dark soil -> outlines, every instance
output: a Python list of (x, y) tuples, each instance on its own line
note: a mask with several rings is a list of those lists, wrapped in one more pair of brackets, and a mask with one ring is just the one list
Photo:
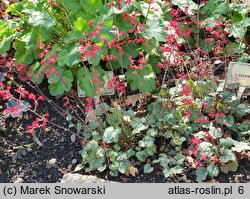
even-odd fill
[[(40, 133), (38, 136), (43, 145), (39, 146), (34, 142), (32, 138), (26, 135), (19, 135), (12, 133), (2, 140), (3, 144), (4, 155), (1, 152), (0, 169), (2, 173), (0, 176), (0, 182), (14, 182), (21, 178), (23, 182), (42, 183), (49, 182), (47, 183), (59, 182), (65, 173), (72, 172), (77, 164), (81, 162), (81, 158), (80, 154), (81, 148), (79, 141), (71, 142), (69, 134), (67, 132), (54, 129), (46, 133)], [(134, 177), (130, 176), (121, 175), (117, 177), (111, 177), (107, 175), (98, 173), (85, 173), (81, 171), (78, 173), (85, 174), (91, 174), (102, 178), (119, 182), (130, 183), (160, 183), (169, 182), (176, 183), (195, 182), (195, 172), (189, 165), (185, 165), (184, 175), (180, 175), (169, 178), (164, 177), (160, 168), (155, 168), (154, 172), (150, 174), (144, 174), (141, 167), (138, 174)], [(227, 174), (220, 174), (216, 181), (223, 183), (242, 182), (250, 182), (250, 161), (245, 159), (240, 161), (238, 170), (234, 173), (230, 172)], [(54, 159), (54, 164), (48, 163)], [(27, 144), (34, 144), (29, 148)]]
[[(72, 141), (70, 133), (64, 130), (48, 126), (47, 132), (43, 131), (37, 131), (36, 136), (43, 146), (39, 146), (32, 136), (20, 132), (18, 134), (14, 129), (8, 128), (6, 133), (0, 131), (0, 182), (32, 182), (47, 183), (60, 182), (63, 175), (70, 172), (73, 172), (77, 164), (81, 163), (81, 143), (77, 138), (73, 143)], [(117, 177), (112, 177), (108, 175), (108, 172), (98, 173), (86, 173), (82, 170), (77, 172), (81, 174), (91, 174), (102, 178), (119, 182), (138, 183), (156, 183), (171, 182), (176, 183), (183, 182), (195, 182), (195, 170), (188, 164), (184, 166), (184, 175), (179, 175), (166, 179), (163, 175), (160, 166), (155, 168), (154, 172), (147, 174), (143, 174), (143, 167), (138, 166), (139, 172), (135, 177), (131, 176), (120, 175)], [(250, 182), (250, 161), (246, 159), (242, 159), (239, 163), (239, 167), (236, 173), (220, 174), (215, 180), (222, 183), (241, 182)], [(56, 123), (65, 126), (67, 125), (66, 121), (54, 109), (48, 102), (41, 105), (43, 110), (50, 113), (50, 118)], [(0, 126), (6, 125), (7, 128), (13, 121), (4, 120), (4, 118), (0, 119)], [(60, 106), (62, 106), (62, 100), (54, 98), (53, 100)], [(43, 85), (44, 91), (46, 85)], [(250, 99), (244, 99), (247, 101)]]

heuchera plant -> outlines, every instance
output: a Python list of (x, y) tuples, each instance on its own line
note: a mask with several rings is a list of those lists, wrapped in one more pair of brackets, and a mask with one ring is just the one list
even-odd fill
[[(246, 51), (248, 47), (244, 39), (250, 20), (247, 16), (246, 4), (230, 3), (220, 0), (204, 0), (200, 1), (178, 0), (137, 1), (133, 0), (38, 0), (34, 1), (24, 0), (19, 3), (11, 4), (6, 10), (13, 18), (0, 21), (0, 42), (1, 68), (7, 68), (9, 77), (16, 78), (13, 73), (17, 74), (19, 79), (38, 84), (45, 80), (49, 83), (48, 89), (51, 95), (58, 96), (70, 91), (71, 97), (64, 97), (64, 106), (70, 112), (65, 118), (69, 123), (68, 129), (49, 121), (47, 113), (37, 113), (38, 102), (48, 98), (43, 95), (37, 96), (21, 87), (4, 85), (5, 80), (1, 81), (1, 97), (7, 101), (5, 115), (15, 117), (26, 111), (30, 111), (38, 117), (26, 128), (30, 134), (34, 134), (37, 128), (45, 128), (47, 123), (77, 134), (83, 141), (82, 159), (85, 171), (102, 170), (108, 169), (111, 175), (126, 174), (136, 175), (138, 166), (143, 164), (145, 174), (154, 171), (154, 164), (161, 164), (165, 177), (182, 173), (184, 160), (192, 159), (191, 166), (196, 169), (197, 181), (204, 181), (209, 175), (212, 179), (222, 172), (235, 171), (238, 166), (238, 159), (249, 150), (249, 125), (242, 123), (241, 119), (250, 111), (248, 106), (239, 102), (235, 96), (235, 85), (230, 85), (226, 88), (219, 87), (214, 72), (222, 65), (232, 61), (247, 62), (250, 58)], [(77, 83), (87, 96), (83, 100), (79, 100), (73, 90)], [(115, 90), (114, 95), (106, 97), (102, 93), (104, 87), (108, 90)], [(113, 71), (113, 78), (105, 80), (106, 71)], [(14, 57), (7, 60), (7, 53), (14, 50)], [(60, 114), (62, 111), (61, 106), (56, 108)]]
[[(247, 9), (241, 4), (228, 4), (224, 1), (202, 1), (198, 4), (192, 1), (122, 1), (76, 0), (72, 1), (66, 0), (51, 1), (41, 0), (33, 1), (25, 0), (19, 3), (11, 4), (5, 11), (20, 17), (1, 21), (1, 55), (9, 50), (12, 42), (15, 49), (15, 59), (17, 64), (22, 64), (27, 72), (32, 76), (32, 80), (40, 84), (45, 77), (48, 79), (50, 94), (59, 95), (72, 88), (74, 79), (80, 81), (80, 87), (90, 97), (94, 97), (103, 83), (104, 70), (114, 70), (118, 73), (126, 75), (126, 80), (132, 90), (139, 90), (143, 92), (152, 92), (156, 87), (155, 75), (162, 70), (175, 71), (184, 70), (183, 67), (198, 71), (202, 68), (206, 68), (208, 64), (205, 58), (212, 53), (214, 61), (223, 54), (241, 61), (246, 61), (250, 58), (245, 52), (244, 36), (250, 23), (247, 13)], [(183, 61), (189, 59), (191, 63), (185, 65)], [(192, 68), (192, 60), (196, 66)], [(188, 51), (193, 52), (190, 54), (184, 53)]]

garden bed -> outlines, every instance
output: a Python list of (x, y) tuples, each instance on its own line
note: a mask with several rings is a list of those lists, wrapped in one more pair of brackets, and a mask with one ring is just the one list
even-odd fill
[(63, 175), (71, 172), (97, 176), (108, 180), (123, 182), (249, 182), (250, 136), (250, 98), (248, 89), (240, 101), (236, 94), (239, 87), (248, 83), (248, 75), (234, 74), (229, 82), (224, 84), (225, 75), (230, 62), (250, 63), (248, 31), (250, 24), (248, 8), (244, 3), (208, 0), (196, 1), (178, 0), (160, 1), (107, 0), (97, 1), (43, 0), (34, 2), (23, 0), (16, 3), (7, 0), (0, 12), (0, 117), (0, 182), (59, 182)]

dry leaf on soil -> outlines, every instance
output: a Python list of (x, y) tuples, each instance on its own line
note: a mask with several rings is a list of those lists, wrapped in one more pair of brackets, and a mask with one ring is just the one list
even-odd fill
[(125, 173), (126, 176), (130, 176), (128, 175), (130, 174), (135, 177), (135, 176), (138, 172), (138, 169), (132, 165), (131, 164)]

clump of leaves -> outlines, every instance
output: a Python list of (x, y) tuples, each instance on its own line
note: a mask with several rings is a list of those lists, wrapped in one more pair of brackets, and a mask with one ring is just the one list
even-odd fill
[[(119, 107), (111, 107), (105, 104), (99, 104), (93, 111), (102, 118), (100, 123), (93, 125), (93, 122), (89, 122), (89, 128), (85, 129), (83, 135), (90, 140), (83, 148), (82, 156), (83, 158), (83, 163), (88, 171), (97, 170), (101, 171), (108, 169), (111, 175), (118, 175), (118, 173), (135, 175), (138, 170), (138, 161), (143, 165), (145, 174), (154, 171), (154, 164), (159, 164), (162, 168), (165, 177), (169, 177), (174, 175), (183, 173), (183, 164), (187, 157), (183, 154), (187, 147), (193, 147), (191, 154), (193, 161), (192, 166), (197, 169), (196, 173), (198, 182), (205, 180), (209, 176), (212, 178), (216, 177), (221, 172), (236, 171), (238, 166), (238, 158), (242, 152), (250, 151), (249, 138), (249, 126), (245, 126), (236, 122), (240, 118), (250, 112), (250, 107), (244, 104), (239, 103), (230, 87), (222, 91), (218, 91), (218, 86), (214, 81), (201, 79), (196, 81), (190, 80), (180, 80), (175, 87), (165, 91), (170, 94), (170, 98), (158, 96), (155, 101), (147, 105), (147, 111), (139, 116), (136, 110), (124, 110)], [(159, 140), (165, 140), (166, 146), (159, 146)], [(100, 111), (100, 107), (105, 108), (105, 111)], [(156, 147), (160, 148), (161, 153)], [(200, 90), (202, 85), (203, 90)]]
[[(0, 55), (4, 55), (12, 46), (15, 50), (15, 59), (17, 64), (24, 64), (33, 81), (40, 84), (44, 78), (48, 79), (50, 93), (55, 96), (60, 95), (70, 90), (73, 86), (75, 81), (79, 81), (80, 88), (90, 97), (97, 95), (103, 82), (104, 70), (116, 70), (119, 75), (125, 75), (126, 82), (133, 91), (138, 90), (142, 92), (153, 92), (156, 87), (156, 74), (164, 70), (180, 72), (185, 68), (193, 72), (200, 73), (212, 66), (209, 60), (210, 53), (215, 56), (228, 55), (246, 63), (250, 58), (245, 52), (244, 36), (250, 23), (246, 9), (243, 4), (211, 0), (199, 3), (188, 1), (173, 0), (166, 2), (162, 0), (156, 2), (132, 1), (107, 1), (77, 0), (73, 2), (69, 0), (41, 0), (33, 2), (26, 0), (12, 4), (5, 11), (17, 17), (1, 20), (0, 25), (1, 29), (0, 34)], [(183, 53), (183, 48), (191, 53)], [(199, 67), (190, 67), (199, 63)], [(200, 60), (201, 56), (206, 62)]]

